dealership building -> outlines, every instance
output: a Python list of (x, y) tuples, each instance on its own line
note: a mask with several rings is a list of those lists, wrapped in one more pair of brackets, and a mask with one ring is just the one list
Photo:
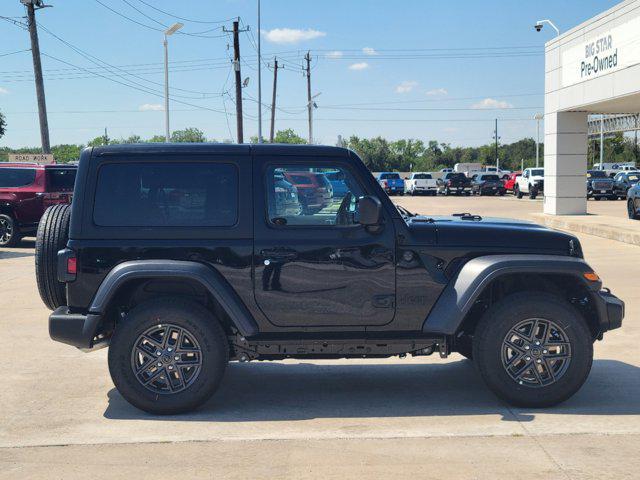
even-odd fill
[(544, 212), (552, 215), (585, 214), (587, 207), (585, 183), (585, 172), (587, 167), (588, 119), (591, 114), (638, 114), (640, 110), (640, 0), (627, 0), (553, 39), (545, 44), (545, 102), (544, 133), (545, 189)]

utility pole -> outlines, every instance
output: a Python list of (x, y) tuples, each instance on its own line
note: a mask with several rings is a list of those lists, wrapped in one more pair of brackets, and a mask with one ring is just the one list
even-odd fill
[(258, 62), (258, 143), (263, 143), (262, 132), (262, 99), (261, 76), (261, 2), (262, 1), (258, 0), (257, 5), (258, 34), (257, 44)]
[[(239, 33), (241, 31), (247, 31), (245, 30), (239, 30), (239, 22), (237, 19), (233, 24), (234, 58), (233, 62), (235, 73), (236, 112), (237, 128), (237, 143), (243, 143), (243, 125), (242, 102), (242, 86), (240, 62), (240, 56)], [(229, 31), (223, 28), (223, 31), (227, 32)]]
[(34, 73), (35, 79), (41, 139), (42, 152), (46, 154), (51, 153), (47, 114), (40, 53), (39, 44), (35, 14), (36, 9), (45, 8), (41, 0), (21, 0), (27, 9), (28, 25), (30, 36)]
[(538, 113), (534, 115), (534, 119), (536, 120), (537, 124), (537, 129), (536, 150), (536, 168), (540, 167), (539, 166), (539, 158), (540, 136), (540, 121), (544, 118), (542, 114)]
[(284, 68), (284, 66), (279, 66), (278, 63), (277, 58), (274, 58), (274, 70), (273, 91), (272, 98), (271, 115), (270, 138), (270, 143), (273, 143), (274, 139), (275, 116), (276, 104), (277, 79), (277, 73), (279, 68)]
[(311, 62), (310, 52), (308, 51), (304, 58), (305, 58), (306, 62), (307, 91), (308, 101), (308, 126), (309, 134), (308, 143), (311, 144), (313, 143), (313, 120), (312, 122), (313, 104), (311, 94), (311, 79), (310, 60)]

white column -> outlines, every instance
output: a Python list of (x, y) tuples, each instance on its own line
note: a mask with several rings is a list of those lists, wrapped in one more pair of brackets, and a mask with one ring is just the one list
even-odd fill
[(544, 132), (544, 166), (545, 170), (544, 201), (544, 213), (554, 215), (571, 215), (586, 214), (587, 210), (586, 189), (587, 147), (587, 112), (553, 112), (545, 113)]

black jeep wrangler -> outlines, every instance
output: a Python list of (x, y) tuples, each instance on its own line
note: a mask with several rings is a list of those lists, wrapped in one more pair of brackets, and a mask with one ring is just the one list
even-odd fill
[[(585, 382), (592, 363), (593, 344), (604, 332), (621, 326), (625, 304), (606, 290), (584, 259), (578, 238), (529, 223), (459, 214), (448, 217), (419, 216), (393, 204), (357, 156), (349, 150), (323, 146), (162, 144), (97, 147), (82, 152), (72, 204), (50, 207), (39, 225), (36, 256), (38, 284), (43, 301), (54, 311), (48, 319), (51, 338), (89, 351), (109, 344), (108, 364), (115, 386), (130, 403), (151, 413), (170, 414), (191, 410), (206, 401), (220, 385), (228, 361), (353, 358), (459, 353), (472, 360), (491, 391), (512, 404), (531, 407), (551, 406), (568, 398)], [(317, 212), (295, 207), (303, 193), (283, 177), (307, 178), (337, 171), (343, 173), (344, 187), (320, 181), (312, 185), (331, 200)]]

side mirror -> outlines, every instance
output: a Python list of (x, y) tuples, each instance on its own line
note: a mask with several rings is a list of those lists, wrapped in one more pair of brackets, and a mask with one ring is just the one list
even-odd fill
[(366, 226), (375, 226), (380, 224), (382, 216), (382, 206), (380, 201), (378, 198), (371, 196), (363, 196), (358, 201), (356, 209), (356, 219), (359, 224)]

